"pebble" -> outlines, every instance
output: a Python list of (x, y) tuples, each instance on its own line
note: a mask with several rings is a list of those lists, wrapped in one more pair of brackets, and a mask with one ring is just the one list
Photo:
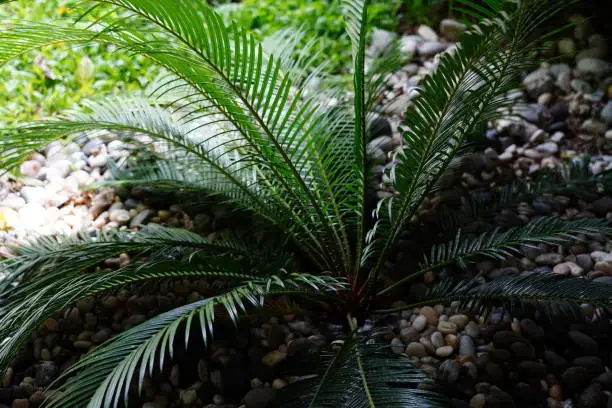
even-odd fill
[(30, 403), (28, 399), (14, 399), (12, 403), (11, 408), (28, 408), (30, 407)]
[(562, 262), (563, 262), (563, 256), (557, 253), (545, 253), (539, 255), (535, 258), (535, 262), (540, 265), (549, 265), (551, 266), (556, 265)]
[(194, 403), (197, 399), (197, 391), (194, 389), (189, 388), (191, 389), (181, 390), (179, 392), (179, 397), (181, 401), (184, 405), (189, 405)]
[(425, 40), (427, 41), (436, 42), (439, 40), (438, 35), (432, 28), (426, 25), (420, 25), (417, 29), (416, 33)]
[(424, 315), (420, 315), (415, 318), (415, 319), (412, 324), (412, 327), (419, 332), (423, 331), (427, 325), (427, 319)]
[(124, 209), (115, 209), (110, 211), (110, 215), (109, 217), (112, 222), (115, 222), (121, 225), (126, 224), (131, 218), (129, 211), (128, 211)]
[(451, 322), (444, 321), (440, 321), (437, 327), (438, 331), (439, 331), (444, 334), (452, 333), (453, 334), (457, 332), (457, 325)]
[(266, 408), (271, 407), (276, 398), (276, 390), (272, 388), (256, 388), (251, 390), (244, 395), (243, 401), (247, 408)]
[(21, 174), (25, 177), (32, 178), (36, 178), (38, 175), (41, 169), (41, 165), (38, 161), (34, 160), (24, 161), (20, 166), (20, 170)]
[(449, 317), (448, 321), (455, 324), (456, 325), (458, 329), (462, 329), (467, 325), (469, 321), (469, 317), (467, 315), (461, 314), (457, 314), (459, 315), (453, 315)]
[(598, 58), (584, 58), (577, 62), (577, 69), (583, 72), (593, 74), (597, 76), (602, 76), (610, 72), (611, 68), (611, 64), (605, 61)]
[(423, 357), (427, 356), (427, 352), (424, 345), (419, 342), (410, 342), (406, 348), (405, 353), (410, 357)]
[(469, 404), (470, 408), (484, 408), (487, 404), (486, 397), (483, 393), (478, 393), (473, 396), (470, 400)]
[(394, 337), (391, 341), (391, 349), (394, 353), (399, 354), (403, 354), (405, 348), (401, 339)]
[(527, 75), (523, 80), (523, 84), (525, 88), (528, 93), (532, 98), (537, 99), (541, 94), (553, 91), (554, 87), (554, 81), (551, 75), (549, 70), (545, 68), (541, 68), (534, 71)]
[(572, 262), (563, 262), (553, 267), (553, 272), (557, 274), (564, 275), (580, 276), (584, 273), (584, 269)]
[(471, 336), (465, 335), (464, 335), (460, 337), (459, 346), (459, 355), (462, 356), (475, 356), (475, 349), (474, 342)]
[(180, 383), (180, 367), (178, 364), (174, 364), (176, 365), (173, 365), (170, 371), (169, 378), (170, 383), (175, 387), (178, 387)]
[(440, 53), (447, 49), (448, 45), (440, 43), (436, 41), (426, 41), (418, 46), (418, 51), (421, 56), (429, 57)]
[(612, 125), (612, 101), (608, 101), (608, 102), (601, 111), (600, 114), (601, 119), (608, 125)]
[(440, 23), (440, 32), (447, 40), (452, 41), (458, 41), (463, 33), (466, 31), (467, 27), (465, 24), (456, 21), (452, 19), (443, 19)]
[(585, 355), (597, 355), (598, 351), (598, 346), (597, 342), (587, 335), (581, 332), (574, 330), (568, 331), (568, 335), (572, 342), (580, 348), (581, 352)]
[(480, 335), (480, 328), (479, 328), (477, 323), (476, 323), (472, 321), (466, 325), (465, 329), (465, 333), (474, 339), (477, 339)]
[(433, 325), (437, 324), (439, 318), (438, 313), (435, 309), (429, 306), (425, 306), (420, 309), (420, 315), (425, 316), (427, 323)]
[(4, 372), (2, 378), (2, 387), (5, 388), (9, 388), (12, 382), (13, 375), (14, 371), (12, 367), (8, 367)]
[(586, 93), (591, 93), (593, 90), (590, 84), (584, 80), (577, 78), (571, 80), (570, 84), (571, 88), (577, 92)]

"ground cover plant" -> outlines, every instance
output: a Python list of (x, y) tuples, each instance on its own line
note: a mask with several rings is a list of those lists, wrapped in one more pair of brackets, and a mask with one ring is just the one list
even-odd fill
[[(320, 95), (307, 92), (308, 77), (283, 48), (271, 53), (237, 25), (226, 26), (221, 16), (201, 2), (165, 0), (108, 0), (91, 2), (90, 14), (103, 17), (68, 27), (37, 23), (14, 24), (0, 32), (0, 64), (31, 50), (57, 42), (113, 44), (119, 49), (146, 57), (168, 73), (151, 97), (118, 97), (91, 103), (61, 119), (39, 122), (2, 131), (0, 165), (8, 170), (51, 141), (108, 131), (137, 146), (133, 162), (115, 170), (117, 179), (107, 184), (118, 186), (143, 186), (185, 192), (203, 200), (212, 196), (221, 204), (252, 220), (252, 227), (207, 237), (183, 230), (153, 226), (137, 231), (120, 231), (89, 236), (38, 239), (6, 263), (10, 276), (0, 283), (0, 295), (7, 300), (0, 310), (0, 367), (6, 366), (44, 320), (82, 298), (130, 284), (180, 278), (223, 278), (227, 283), (216, 295), (163, 313), (105, 342), (66, 372), (48, 406), (119, 406), (127, 397), (133, 377), (141, 387), (144, 378), (172, 358), (173, 350), (199, 335), (206, 344), (214, 333), (214, 321), (224, 316), (235, 322), (244, 312), (265, 306), (266, 301), (280, 296), (325, 304), (346, 324), (348, 339), (324, 360), (322, 372), (290, 387), (284, 406), (335, 407), (449, 406), (443, 396), (421, 385), (427, 382), (425, 374), (377, 343), (375, 333), (361, 328), (365, 319), (433, 303), (460, 301), (466, 309), (485, 308), (493, 304), (541, 307), (551, 314), (570, 313), (583, 302), (609, 307), (612, 291), (609, 286), (578, 278), (547, 274), (508, 276), (480, 284), (475, 280), (442, 282), (423, 297), (397, 308), (391, 307), (393, 293), (428, 272), (447, 266), (469, 268), (470, 261), (483, 257), (504, 258), (514, 253), (522, 245), (565, 242), (580, 234), (609, 234), (608, 221), (543, 217), (523, 226), (473, 236), (460, 231), (443, 231), (454, 238), (422, 250), (410, 269), (389, 280), (389, 262), (402, 232), (414, 219), (424, 199), (435, 190), (468, 138), (481, 124), (500, 115), (520, 73), (533, 64), (534, 52), (543, 39), (537, 25), (554, 16), (562, 4), (535, 0), (520, 2), (490, 0), (471, 11), (480, 23), (470, 28), (457, 49), (442, 56), (437, 69), (423, 82), (423, 90), (406, 112), (402, 130), (403, 148), (395, 152), (394, 165), (387, 170), (395, 192), (371, 206), (367, 154), (372, 104), (384, 74), (391, 69), (385, 57), (366, 68), (367, 5), (364, 1), (348, 0), (342, 4), (354, 62), (352, 98), (342, 94), (335, 105), (324, 104)], [(93, 271), (100, 262), (126, 252), (139, 255), (136, 262), (114, 271)], [(579, 177), (581, 186), (606, 184), (603, 180), (582, 172), (569, 172), (563, 183)], [(535, 189), (552, 188), (554, 178), (547, 178), (540, 184), (523, 187), (522, 194), (533, 194)]]

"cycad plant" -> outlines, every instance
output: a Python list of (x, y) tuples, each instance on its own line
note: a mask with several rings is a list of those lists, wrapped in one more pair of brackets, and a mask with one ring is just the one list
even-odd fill
[[(420, 93), (405, 113), (401, 128), (403, 144), (394, 154), (388, 173), (395, 192), (372, 207), (368, 198), (369, 170), (367, 157), (371, 112), (386, 64), (377, 61), (366, 71), (366, 0), (344, 1), (347, 31), (352, 42), (354, 87), (351, 96), (341, 95), (334, 107), (322, 102), (318, 95), (305, 93), (303, 69), (281, 48), (277, 57), (237, 25), (225, 26), (218, 14), (198, 0), (92, 0), (90, 9), (76, 26), (64, 27), (29, 22), (13, 24), (0, 31), (0, 63), (36, 48), (63, 42), (84, 43), (95, 41), (114, 45), (150, 58), (169, 74), (153, 97), (116, 98), (92, 104), (64, 119), (50, 120), (3, 131), (1, 165), (8, 170), (51, 141), (104, 131), (140, 146), (140, 159), (117, 171), (119, 178), (109, 184), (151, 187), (189, 192), (190, 197), (215, 197), (217, 203), (249, 216), (263, 235), (249, 231), (219, 233), (215, 238), (177, 229), (152, 226), (138, 230), (60, 238), (43, 238), (19, 250), (18, 256), (7, 262), (9, 276), (1, 282), (0, 295), (7, 300), (0, 309), (0, 367), (6, 367), (45, 319), (88, 296), (164, 279), (221, 279), (226, 284), (215, 295), (163, 313), (107, 341), (69, 369), (49, 407), (106, 407), (123, 405), (134, 377), (142, 388), (143, 380), (171, 359), (173, 349), (196, 335), (209, 342), (215, 318), (224, 315), (234, 321), (253, 308), (264, 307), (268, 298), (285, 297), (324, 303), (347, 323), (348, 340), (326, 360), (321, 373), (293, 387), (286, 406), (331, 407), (378, 407), (447, 406), (443, 398), (422, 386), (426, 375), (380, 345), (371, 334), (358, 329), (365, 318), (428, 304), (457, 300), (470, 309), (502, 304), (543, 306), (553, 313), (566, 312), (584, 303), (608, 306), (612, 298), (612, 288), (583, 279), (545, 274), (507, 277), (481, 284), (475, 280), (437, 285), (426, 298), (410, 299), (402, 308), (390, 308), (392, 294), (429, 271), (444, 267), (469, 268), (470, 261), (484, 257), (503, 258), (515, 254), (521, 246), (541, 243), (560, 244), (582, 234), (609, 233), (606, 221), (541, 218), (526, 226), (474, 236), (457, 231), (456, 238), (427, 250), (394, 280), (390, 279), (391, 259), (402, 231), (415, 220), (423, 200), (439, 186), (440, 178), (471, 134), (505, 110), (506, 96), (523, 70), (532, 64), (541, 36), (536, 27), (558, 11), (561, 4), (535, 0), (513, 1), (490, 0), (469, 10), (480, 22), (469, 29), (456, 49), (441, 56), (436, 70), (425, 79)], [(101, 261), (125, 253), (138, 254), (137, 261), (113, 271), (93, 271)], [(87, 15), (104, 16), (86, 25)]]

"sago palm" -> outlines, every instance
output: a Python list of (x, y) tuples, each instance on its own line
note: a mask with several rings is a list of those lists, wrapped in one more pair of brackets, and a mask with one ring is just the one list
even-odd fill
[[(303, 90), (304, 72), (282, 48), (277, 58), (240, 27), (225, 25), (218, 14), (198, 0), (95, 0), (83, 19), (70, 28), (22, 21), (0, 31), (0, 63), (39, 47), (67, 42), (111, 44), (148, 57), (169, 74), (152, 98), (124, 97), (91, 104), (66, 118), (41, 122), (3, 131), (1, 165), (8, 170), (51, 141), (104, 131), (139, 145), (135, 160), (116, 170), (115, 185), (144, 186), (188, 192), (195, 199), (214, 196), (217, 202), (249, 216), (266, 237), (245, 229), (218, 234), (214, 239), (183, 230), (153, 226), (140, 230), (61, 238), (43, 238), (19, 250), (18, 256), (6, 262), (10, 275), (1, 283), (0, 295), (7, 300), (0, 310), (0, 367), (6, 367), (42, 322), (82, 298), (126, 286), (165, 279), (221, 279), (226, 283), (215, 295), (163, 313), (107, 341), (69, 369), (65, 375), (74, 377), (61, 385), (48, 404), (53, 407), (110, 407), (125, 403), (133, 376), (139, 383), (166, 363), (179, 342), (187, 343), (198, 331), (206, 344), (213, 334), (213, 322), (223, 312), (234, 322), (245, 312), (265, 305), (267, 299), (283, 296), (322, 302), (347, 321), (348, 340), (324, 361), (321, 373), (293, 386), (284, 405), (312, 407), (378, 407), (447, 406), (444, 398), (422, 386), (427, 376), (375, 341), (377, 337), (358, 328), (364, 318), (428, 304), (458, 300), (467, 309), (498, 304), (531, 304), (558, 314), (584, 303), (608, 306), (612, 298), (612, 288), (583, 279), (545, 274), (507, 277), (481, 284), (474, 281), (438, 284), (425, 299), (412, 299), (402, 308), (392, 308), (390, 294), (429, 271), (455, 265), (462, 267), (481, 257), (503, 258), (515, 254), (523, 244), (560, 244), (582, 234), (609, 233), (606, 221), (541, 218), (529, 225), (472, 236), (456, 231), (451, 241), (436, 245), (394, 280), (388, 279), (393, 251), (407, 225), (415, 221), (423, 200), (434, 191), (468, 136), (502, 113), (509, 102), (505, 96), (523, 70), (529, 67), (542, 37), (537, 24), (555, 15), (561, 4), (535, 0), (513, 1), (489, 0), (469, 11), (480, 22), (469, 29), (456, 49), (441, 56), (436, 70), (424, 80), (421, 93), (413, 99), (401, 127), (403, 147), (395, 152), (389, 174), (395, 192), (371, 208), (368, 197), (369, 175), (367, 155), (371, 110), (387, 66), (382, 59), (366, 68), (367, 3), (363, 0), (345, 0), (347, 32), (352, 42), (354, 84), (351, 97), (342, 94), (333, 107)], [(139, 255), (132, 264), (110, 271), (94, 271), (95, 265), (125, 252)], [(85, 24), (91, 14), (104, 17)], [(589, 183), (598, 184), (600, 180), (587, 176)]]

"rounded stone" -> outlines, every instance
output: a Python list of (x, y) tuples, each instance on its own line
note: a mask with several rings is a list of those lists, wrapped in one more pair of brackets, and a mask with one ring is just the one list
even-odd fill
[(415, 318), (415, 319), (412, 324), (412, 327), (419, 332), (423, 331), (424, 329), (427, 325), (427, 319), (424, 315), (420, 315)]
[(424, 345), (419, 342), (412, 342), (410, 343), (409, 343), (405, 350), (405, 352), (408, 356), (413, 357), (423, 357), (427, 356), (427, 352)]
[(454, 351), (452, 347), (450, 346), (444, 346), (436, 349), (435, 354), (440, 357), (447, 357), (453, 354)]

